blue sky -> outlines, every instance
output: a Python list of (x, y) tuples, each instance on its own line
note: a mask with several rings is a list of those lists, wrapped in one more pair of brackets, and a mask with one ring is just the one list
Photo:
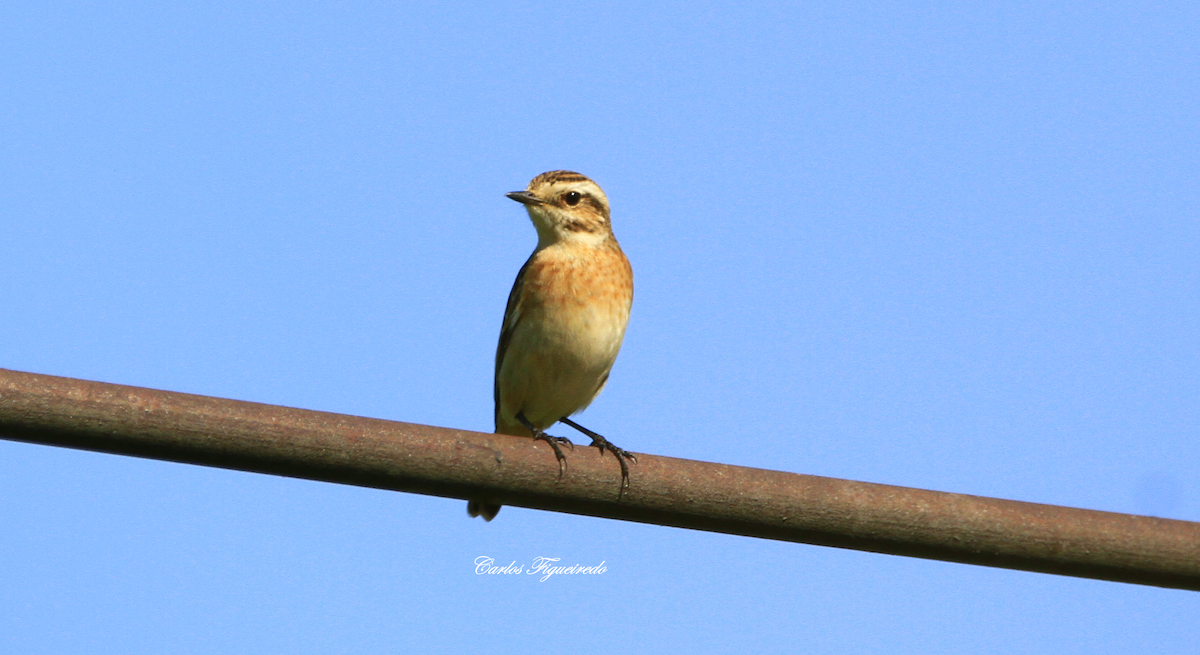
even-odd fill
[[(516, 2), (455, 8), (433, 3), (8, 3), (0, 17), (0, 367), (488, 432), (495, 343), (509, 285), (537, 239), (523, 209), (503, 196), (546, 169), (571, 168), (593, 177), (611, 198), (614, 228), (636, 271), (634, 316), (607, 390), (578, 420), (633, 451), (1013, 499), (1200, 521), (1200, 11), (1194, 3), (662, 3), (641, 5)], [(468, 520), (462, 502), (0, 441), (0, 648), (10, 653), (527, 652), (1089, 653), (1188, 652), (1200, 641), (1200, 596), (1194, 593), (908, 559), (508, 508), (492, 524)], [(528, 564), (540, 556), (608, 568), (601, 576), (475, 576), (478, 556)]]

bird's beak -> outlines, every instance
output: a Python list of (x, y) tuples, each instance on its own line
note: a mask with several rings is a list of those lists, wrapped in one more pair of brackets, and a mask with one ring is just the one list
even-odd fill
[(536, 205), (545, 204), (545, 202), (528, 191), (516, 191), (505, 194), (507, 197), (513, 200), (526, 205)]

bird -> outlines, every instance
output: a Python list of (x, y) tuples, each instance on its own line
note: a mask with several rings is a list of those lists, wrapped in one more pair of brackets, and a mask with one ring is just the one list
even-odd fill
[[(590, 445), (614, 453), (622, 473), (618, 496), (629, 486), (628, 460), (636, 463), (636, 456), (568, 418), (586, 408), (604, 388), (623, 341), (632, 308), (634, 273), (612, 231), (608, 198), (596, 182), (574, 171), (554, 170), (535, 176), (525, 190), (506, 193), (507, 197), (524, 205), (538, 235), (537, 247), (519, 271), (509, 295), (497, 347), (494, 383), (494, 433), (528, 437), (546, 442), (553, 448), (562, 478), (566, 460), (560, 444), (575, 447), (569, 439), (547, 435), (544, 431), (560, 421), (593, 439)], [(501, 506), (484, 498), (468, 501), (468, 515), (492, 521)]]

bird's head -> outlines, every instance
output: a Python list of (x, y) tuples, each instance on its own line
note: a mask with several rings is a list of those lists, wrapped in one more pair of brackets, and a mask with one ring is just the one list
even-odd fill
[(582, 174), (559, 170), (541, 174), (531, 180), (526, 190), (505, 194), (511, 199), (524, 204), (539, 235), (539, 248), (564, 241), (600, 242), (612, 236), (608, 198), (597, 184)]

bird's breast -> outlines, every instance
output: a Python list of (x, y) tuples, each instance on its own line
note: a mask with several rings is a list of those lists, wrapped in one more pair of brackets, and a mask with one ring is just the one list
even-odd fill
[(497, 430), (523, 434), (514, 417), (520, 412), (534, 425), (542, 429), (587, 407), (603, 387), (622, 343), (632, 303), (632, 276), (629, 264), (614, 242), (613, 248), (603, 250), (547, 248), (536, 252), (524, 268), (513, 313), (510, 337), (497, 368)]
[(632, 273), (627, 260), (618, 248), (598, 250), (588, 248), (580, 252), (545, 250), (538, 253), (527, 271), (522, 296), (522, 326), (533, 327), (544, 354), (556, 354), (575, 359), (587, 369), (601, 364), (607, 371), (620, 347), (628, 321), (632, 302)]

